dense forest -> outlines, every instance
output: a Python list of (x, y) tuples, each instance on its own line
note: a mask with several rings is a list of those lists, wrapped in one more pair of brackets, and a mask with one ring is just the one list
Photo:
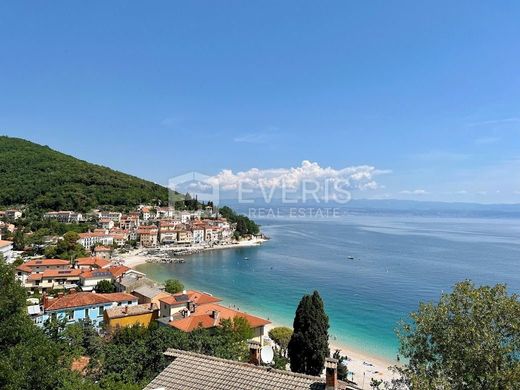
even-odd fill
[(146, 203), (168, 202), (168, 192), (167, 188), (151, 182), (104, 167), (86, 162), (53, 150), (46, 146), (39, 145), (22, 139), (0, 136), (0, 181), (2, 188), (0, 192), (0, 207), (26, 205), (34, 209), (47, 210), (67, 210), (86, 211), (93, 208), (107, 206), (123, 209)]

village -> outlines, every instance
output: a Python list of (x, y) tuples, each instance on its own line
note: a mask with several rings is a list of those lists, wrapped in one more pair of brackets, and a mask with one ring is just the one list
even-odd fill
[[(27, 312), (36, 325), (43, 327), (47, 320), (58, 319), (71, 323), (89, 319), (97, 330), (129, 326), (139, 324), (147, 326), (156, 321), (161, 325), (189, 332), (200, 327), (209, 328), (218, 326), (221, 321), (241, 317), (248, 321), (258, 341), (262, 342), (265, 335), (265, 327), (270, 321), (218, 304), (222, 300), (209, 293), (190, 290), (184, 290), (173, 293), (165, 292), (165, 286), (150, 279), (143, 273), (131, 268), (137, 263), (126, 264), (128, 255), (161, 249), (186, 254), (196, 251), (231, 247), (235, 245), (256, 245), (262, 242), (262, 235), (243, 236), (237, 230), (237, 224), (229, 221), (221, 215), (217, 209), (210, 206), (189, 211), (178, 211), (173, 207), (157, 207), (141, 205), (135, 211), (125, 214), (120, 212), (95, 210), (85, 215), (74, 211), (51, 211), (43, 214), (42, 219), (67, 224), (95, 223), (96, 228), (77, 235), (77, 244), (81, 245), (87, 256), (67, 259), (25, 256), (23, 251), (13, 251), (13, 241), (0, 239), (0, 252), (7, 263), (16, 263), (16, 277), (29, 294)], [(16, 230), (14, 223), (24, 216), (21, 210), (7, 210), (0, 212), (0, 227), (12, 233)], [(98, 287), (104, 283), (112, 286), (113, 292), (100, 292)], [(64, 239), (63, 237), (49, 237), (47, 241), (51, 246)], [(149, 256), (156, 261), (162, 257)]]

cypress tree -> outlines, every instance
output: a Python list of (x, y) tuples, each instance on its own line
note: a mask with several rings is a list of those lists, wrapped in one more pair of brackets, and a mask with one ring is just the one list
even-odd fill
[(288, 346), (288, 352), (290, 363), (291, 371), (315, 376), (320, 375), (324, 367), (325, 358), (329, 356), (328, 337), (328, 327), (329, 329), (328, 316), (325, 314), (323, 301), (317, 291), (314, 291), (312, 295), (304, 295), (299, 304), (295, 314), (293, 325), (294, 331)]

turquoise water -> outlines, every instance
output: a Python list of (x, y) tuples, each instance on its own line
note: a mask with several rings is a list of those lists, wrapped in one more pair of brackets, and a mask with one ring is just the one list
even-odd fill
[(361, 351), (391, 359), (396, 356), (397, 342), (394, 331), (398, 321), (417, 308), (419, 300), (436, 300), (442, 291), (448, 291), (455, 282), (469, 278), (478, 283), (507, 283), (511, 292), (520, 292), (520, 274), (517, 269), (520, 256), (520, 219), (466, 218), (451, 218), (430, 216), (384, 215), (357, 214), (328, 219), (278, 218), (259, 220), (265, 233), (273, 239), (260, 247), (221, 250), (189, 256), (185, 264), (146, 264), (138, 267), (151, 278), (162, 280), (174, 277), (182, 280), (187, 287), (208, 291), (245, 310), (261, 315), (276, 322), (291, 325), (297, 303), (302, 295), (317, 289), (324, 299), (331, 326), (331, 335), (341, 342)]

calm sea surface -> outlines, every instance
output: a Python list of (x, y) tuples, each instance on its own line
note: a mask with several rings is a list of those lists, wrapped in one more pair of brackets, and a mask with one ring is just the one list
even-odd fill
[(318, 290), (324, 299), (331, 326), (331, 334), (339, 341), (361, 351), (388, 358), (396, 358), (397, 342), (394, 331), (398, 321), (417, 308), (418, 302), (437, 299), (442, 291), (449, 291), (455, 282), (468, 279), (480, 284), (507, 283), (511, 292), (520, 293), (520, 273), (518, 267), (520, 256), (520, 219), (504, 218), (455, 218), (431, 216), (414, 216), (394, 214), (357, 213), (334, 218), (297, 218), (281, 217), (259, 220), (265, 233), (273, 239), (259, 247), (223, 250), (189, 256), (185, 264), (145, 264), (137, 268), (157, 280), (179, 278), (188, 287), (208, 291), (224, 299), (225, 304), (233, 303), (243, 310), (267, 317), (276, 322), (291, 325), (297, 304), (303, 294)]

